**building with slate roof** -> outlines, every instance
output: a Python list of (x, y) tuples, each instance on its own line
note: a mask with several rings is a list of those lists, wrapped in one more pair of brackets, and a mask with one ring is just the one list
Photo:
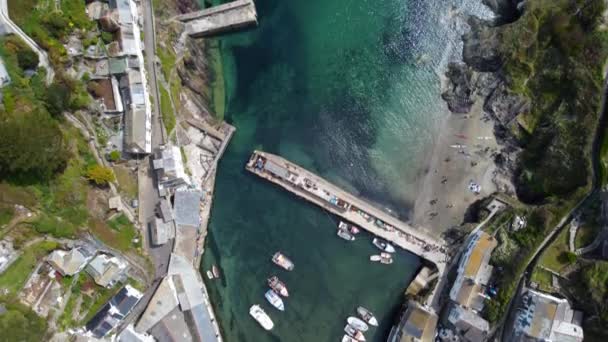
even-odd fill
[(110, 256), (106, 254), (98, 254), (87, 266), (85, 270), (94, 280), (99, 285), (105, 287), (111, 287), (118, 282), (125, 279), (128, 264), (124, 261), (115, 256)]
[(47, 258), (47, 262), (57, 271), (64, 276), (71, 276), (76, 274), (81, 271), (94, 256), (94, 251), (91, 251), (83, 247), (76, 247), (69, 251), (59, 250), (54, 250)]
[(143, 295), (140, 292), (129, 285), (126, 285), (100, 309), (90, 321), (86, 323), (85, 328), (87, 332), (87, 335), (97, 338), (102, 338), (115, 329), (124, 318), (130, 313), (133, 308), (139, 301)]
[(460, 335), (463, 342), (476, 342), (485, 340), (489, 331), (489, 323), (485, 320), (469, 309), (467, 309), (457, 305), (453, 305), (449, 313), (448, 321), (453, 327), (455, 332)]
[(157, 148), (154, 153), (153, 168), (155, 171), (157, 178), (157, 184), (159, 191), (162, 194), (177, 188), (189, 185), (191, 182), (190, 178), (186, 173), (180, 148), (176, 146), (168, 145)]
[(415, 301), (410, 300), (407, 305), (407, 308), (401, 317), (398, 325), (394, 326), (389, 335), (387, 342), (430, 342), (434, 341), (435, 332), (438, 319), (437, 315), (429, 308), (424, 307)]
[(527, 289), (521, 299), (514, 322), (513, 333), (510, 341), (549, 341), (572, 342), (582, 342), (584, 337), (583, 331), (576, 313), (572, 309), (567, 300), (555, 297), (535, 290)]
[(492, 252), (497, 245), (497, 240), (483, 231), (479, 231), (470, 238), (465, 251), (460, 261), (458, 269), (458, 274), (450, 293), (450, 299), (466, 308), (470, 308), (479, 312), (483, 309), (485, 297), (485, 288), (491, 276), (493, 268), (489, 263)]

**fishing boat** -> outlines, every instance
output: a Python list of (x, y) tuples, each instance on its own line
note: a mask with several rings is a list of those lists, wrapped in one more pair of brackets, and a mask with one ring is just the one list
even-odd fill
[(207, 274), (208, 279), (214, 279), (214, 276), (211, 270), (207, 270), (209, 271), (206, 271), (206, 276)]
[(370, 257), (370, 261), (379, 262), (381, 260), (381, 256), (379, 255), (371, 255)]
[(366, 341), (366, 340), (362, 332), (359, 331), (353, 327), (351, 325), (347, 324), (344, 329), (344, 330), (348, 336), (355, 339), (357, 341), (362, 342)]
[(383, 252), (381, 252), (380, 256), (383, 258), (390, 258), (393, 256), (389, 253)]
[(357, 342), (357, 340), (353, 338), (348, 335), (344, 334), (346, 335), (343, 335), (341, 342)]
[(275, 264), (283, 268), (288, 271), (292, 271), (294, 268), (294, 263), (287, 257), (279, 251), (280, 252), (277, 252), (273, 255), (272, 260)]
[(271, 330), (274, 326), (274, 324), (270, 318), (265, 312), (259, 305), (256, 304), (250, 307), (249, 314), (266, 330)]
[(378, 326), (378, 322), (374, 315), (373, 315), (371, 311), (361, 306), (360, 306), (356, 309), (357, 313), (361, 318), (364, 321), (368, 324), (372, 326)]
[(347, 317), (347, 321), (349, 325), (362, 332), (366, 332), (369, 328), (367, 324), (359, 318), (350, 316), (352, 317)]
[(284, 312), (285, 308), (283, 300), (280, 297), (274, 290), (270, 289), (265, 293), (265, 296), (269, 303), (279, 310)]
[(219, 278), (220, 275), (219, 268), (215, 265), (212, 266), (212, 271), (213, 275), (215, 278)]
[(353, 225), (340, 221), (338, 227), (338, 228), (346, 230), (350, 233), (354, 235), (358, 234), (360, 231), (361, 230), (357, 227)]
[(344, 229), (339, 228), (337, 231), (337, 235), (341, 238), (347, 241), (354, 241), (355, 239), (355, 237), (346, 230)]
[(373, 244), (379, 249), (385, 252), (392, 253), (394, 253), (395, 252), (395, 248), (389, 243), (383, 240), (378, 238), (374, 238), (373, 240)]
[(272, 277), (268, 279), (268, 283), (269, 287), (277, 293), (284, 297), (288, 297), (289, 295), (288, 290), (285, 284), (279, 280), (277, 276), (272, 276)]

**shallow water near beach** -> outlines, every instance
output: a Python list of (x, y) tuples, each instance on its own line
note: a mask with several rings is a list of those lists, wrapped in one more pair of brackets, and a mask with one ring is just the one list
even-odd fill
[[(340, 341), (346, 320), (360, 304), (373, 311), (382, 324), (366, 333), (367, 341), (384, 341), (403, 301), (403, 292), (420, 266), (419, 257), (400, 250), (391, 266), (371, 263), (368, 256), (378, 253), (367, 234), (362, 232), (352, 244), (336, 237), (337, 218), (244, 170), (244, 166), (254, 148), (278, 154), (395, 213), (406, 221), (417, 191), (417, 181), (422, 173), (441, 119), (448, 115), (440, 96), (440, 77), (446, 64), (460, 54), (459, 42), (463, 27), (460, 13), (488, 14), (478, 0), (309, 0), (258, 0), (259, 28), (220, 38), (227, 98), (226, 119), (238, 129), (219, 166), (211, 219), (202, 268), (206, 270), (217, 263), (222, 271), (221, 279), (206, 283), (226, 341)], [(265, 301), (266, 277), (277, 275), (290, 288), (285, 313), (275, 310)], [(271, 332), (264, 331), (248, 314), (249, 306), (260, 303), (276, 324)], [(283, 271), (271, 263), (270, 257), (280, 249), (296, 263), (294, 272)]]

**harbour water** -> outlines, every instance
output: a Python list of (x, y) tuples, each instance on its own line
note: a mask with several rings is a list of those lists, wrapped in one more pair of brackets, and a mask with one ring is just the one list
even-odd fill
[[(252, 150), (259, 149), (278, 154), (406, 218), (416, 193), (416, 182), (424, 172), (425, 161), (442, 117), (448, 115), (440, 97), (440, 76), (447, 62), (460, 54), (459, 38), (463, 28), (461, 13), (487, 14), (478, 0), (308, 0), (257, 0), (259, 28), (220, 38), (226, 88), (226, 120), (236, 126), (237, 132), (219, 166), (209, 234), (202, 266), (205, 270), (217, 263), (222, 270), (221, 280), (206, 282), (226, 341), (337, 341), (342, 335), (346, 317), (353, 314), (359, 304), (371, 309), (381, 322), (381, 326), (366, 333), (367, 341), (384, 341), (406, 288), (421, 263), (416, 256), (400, 251), (391, 266), (369, 263), (369, 255), (378, 253), (371, 243), (371, 237), (362, 233), (355, 242), (349, 243), (336, 237), (337, 219), (271, 184), (247, 173), (244, 166)], [(265, 302), (266, 278), (276, 274), (289, 286), (290, 294), (283, 314)], [(275, 329), (266, 333), (247, 313), (253, 303), (260, 303), (275, 322)], [(281, 271), (269, 260), (277, 249), (290, 256), (297, 266), (293, 272)]]

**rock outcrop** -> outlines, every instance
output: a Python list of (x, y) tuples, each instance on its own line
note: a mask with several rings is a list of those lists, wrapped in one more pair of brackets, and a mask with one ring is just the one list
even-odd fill
[(520, 17), (524, 1), (522, 0), (483, 0), (483, 3), (487, 6), (496, 14), (497, 18), (497, 24), (504, 24), (513, 22)]
[(519, 95), (513, 93), (509, 90), (504, 81), (502, 80), (496, 83), (495, 87), (485, 99), (484, 105), (483, 107), (485, 112), (492, 114), (499, 123), (504, 126), (508, 126), (519, 114), (530, 110), (530, 103), (528, 99)]
[(470, 27), (470, 31), (463, 35), (463, 59), (465, 63), (477, 71), (484, 72), (495, 72), (499, 70), (502, 65), (502, 57), (500, 53), (500, 29), (492, 26), (490, 22), (471, 16), (467, 21)]
[(449, 83), (442, 94), (442, 97), (447, 104), (449, 109), (452, 113), (460, 113), (464, 114), (469, 112), (475, 101), (473, 97), (475, 88), (474, 76), (474, 72), (470, 67), (463, 63), (449, 63), (446, 75)]

